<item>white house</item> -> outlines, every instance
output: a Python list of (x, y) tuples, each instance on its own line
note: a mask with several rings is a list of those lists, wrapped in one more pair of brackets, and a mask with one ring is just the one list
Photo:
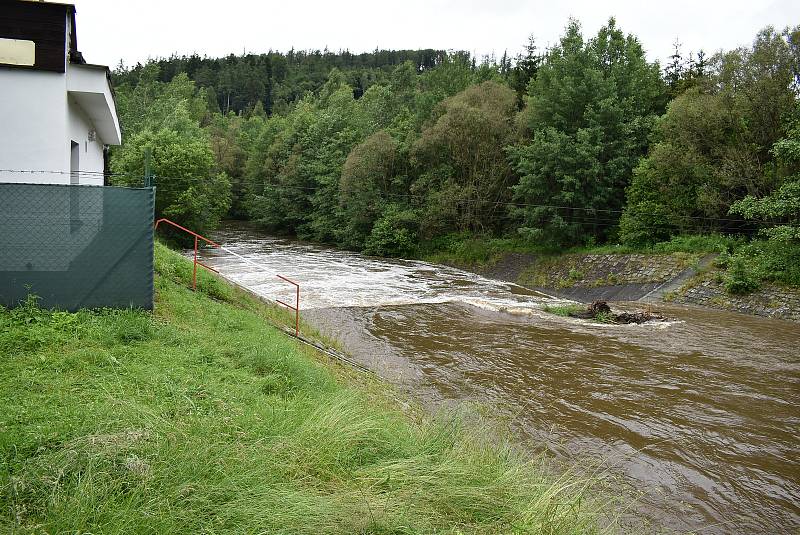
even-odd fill
[(107, 146), (121, 144), (121, 136), (108, 67), (86, 63), (77, 48), (74, 5), (22, 0), (0, 0), (0, 182), (103, 185), (107, 162)]

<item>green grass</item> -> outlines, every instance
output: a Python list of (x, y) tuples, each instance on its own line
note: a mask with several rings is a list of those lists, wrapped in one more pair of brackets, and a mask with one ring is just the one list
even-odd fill
[[(542, 308), (543, 311), (556, 315), (564, 317), (569, 317), (574, 315), (574, 314), (586, 312), (587, 306), (579, 304), (575, 304), (555, 305), (549, 305), (545, 304)], [(616, 323), (613, 314), (608, 312), (598, 312), (591, 320), (601, 323)]]
[(419, 248), (420, 258), (433, 263), (454, 264), (471, 267), (485, 267), (493, 265), (506, 253), (541, 253), (546, 252), (553, 253), (553, 250), (534, 246), (520, 237), (506, 238), (497, 238), (474, 236), (467, 234), (452, 234), (436, 238), (421, 244)]
[(682, 253), (693, 254), (716, 253), (726, 250), (733, 250), (745, 244), (744, 239), (716, 234), (677, 236), (668, 241), (646, 246), (632, 246), (613, 244), (560, 248), (532, 243), (520, 237), (497, 238), (476, 236), (465, 234), (452, 234), (423, 243), (420, 247), (420, 257), (427, 261), (438, 263), (453, 264), (475, 268), (489, 267), (495, 263), (506, 253), (520, 253), (550, 257), (562, 254), (671, 254)]
[(586, 310), (586, 306), (578, 304), (554, 305), (549, 305), (545, 304), (542, 308), (543, 311), (560, 316), (565, 317), (569, 316), (572, 314), (585, 311)]
[(593, 320), (600, 323), (616, 323), (613, 314), (606, 312), (599, 312), (594, 316)]
[(157, 311), (115, 310), (64, 312), (39, 310), (34, 298), (15, 310), (0, 312), (0, 532), (39, 533), (591, 533), (613, 521), (611, 502), (598, 498), (593, 479), (567, 472), (557, 476), (545, 476), (545, 461), (525, 457), (483, 425), (463, 425), (458, 417), (431, 418), (414, 409), (400, 410), (389, 388), (371, 377), (332, 364), (267, 323), (286, 319), (284, 312), (262, 304), (209, 275), (202, 273), (197, 294), (187, 288), (192, 266), (180, 256), (157, 245)]
[(746, 241), (740, 237), (726, 236), (719, 234), (709, 234), (707, 235), (684, 235), (676, 236), (667, 241), (645, 246), (635, 246), (616, 244), (599, 245), (590, 247), (579, 247), (571, 248), (568, 252), (592, 254), (663, 254), (686, 253), (697, 254), (718, 253), (725, 250), (729, 250), (739, 247)]

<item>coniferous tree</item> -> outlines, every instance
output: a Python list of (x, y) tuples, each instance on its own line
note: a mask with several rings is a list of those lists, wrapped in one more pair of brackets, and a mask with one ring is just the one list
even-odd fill
[(518, 105), (521, 109), (523, 105), (523, 98), (526, 94), (531, 80), (535, 78), (537, 72), (544, 59), (544, 55), (540, 54), (537, 48), (534, 35), (531, 34), (523, 52), (517, 56), (515, 65), (510, 71), (510, 86), (517, 92), (518, 98)]
[(664, 79), (668, 86), (672, 97), (677, 96), (680, 92), (680, 84), (684, 77), (685, 63), (681, 51), (681, 44), (677, 38), (673, 44), (673, 53), (669, 56), (667, 64), (664, 69)]

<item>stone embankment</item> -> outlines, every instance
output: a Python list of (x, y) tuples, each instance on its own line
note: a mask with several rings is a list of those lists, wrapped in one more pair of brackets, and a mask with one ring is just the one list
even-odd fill
[(484, 276), (507, 281), (585, 303), (596, 301), (627, 301), (668, 302), (696, 305), (755, 315), (800, 321), (800, 290), (767, 284), (755, 292), (745, 295), (731, 295), (725, 292), (720, 272), (713, 267), (713, 255), (678, 253), (653, 255), (643, 254), (571, 254), (548, 256), (511, 253), (505, 255), (494, 264), (478, 270)]
[(767, 284), (763, 285), (760, 289), (745, 295), (731, 295), (725, 292), (724, 286), (715, 272), (705, 272), (691, 279), (687, 284), (673, 292), (669, 292), (664, 295), (664, 300), (670, 302), (695, 305), (728, 310), (741, 313), (784, 319), (795, 321), (800, 321), (800, 290)]

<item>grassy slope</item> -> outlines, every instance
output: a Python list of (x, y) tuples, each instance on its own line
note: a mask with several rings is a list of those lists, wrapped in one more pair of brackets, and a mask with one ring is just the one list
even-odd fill
[(534, 245), (521, 238), (492, 238), (470, 237), (466, 235), (452, 235), (425, 244), (421, 251), (421, 257), (426, 261), (464, 266), (479, 269), (489, 267), (497, 263), (506, 253), (520, 253), (534, 255), (554, 260), (565, 254), (630, 254), (634, 253), (645, 254), (693, 254), (716, 253), (723, 249), (741, 245), (741, 240), (715, 235), (696, 235), (675, 237), (671, 241), (660, 243), (647, 247), (634, 247), (619, 245), (603, 245), (587, 247), (577, 247), (562, 249)]
[(478, 431), (397, 410), (382, 385), (330, 364), (264, 322), (280, 313), (259, 304), (209, 276), (201, 277), (201, 293), (188, 291), (189, 263), (161, 246), (157, 247), (157, 311), (153, 314), (138, 311), (46, 312), (29, 305), (0, 314), (0, 531), (37, 532), (375, 533), (498, 532), (582, 533), (595, 531), (598, 502), (588, 498), (585, 481), (566, 474), (558, 480), (546, 478), (539, 463), (524, 460), (506, 446), (492, 444)]
[[(523, 266), (516, 282), (527, 286), (570, 287), (575, 281), (571, 275), (554, 281), (550, 275), (575, 262), (569, 256), (585, 254), (611, 255), (620, 254), (670, 255), (676, 266), (688, 266), (694, 264), (705, 254), (713, 253), (718, 255), (713, 264), (703, 270), (713, 272), (713, 277), (721, 281), (726, 292), (733, 295), (751, 293), (766, 284), (796, 290), (800, 287), (800, 248), (757, 238), (748, 242), (745, 238), (715, 234), (674, 236), (671, 240), (644, 247), (634, 247), (619, 245), (605, 245), (557, 250), (532, 244), (520, 238), (490, 238), (474, 237), (464, 234), (444, 236), (423, 244), (419, 256), (427, 261), (452, 265), (479, 272), (487, 272), (510, 254), (523, 254), (522, 263), (529, 262), (528, 267)], [(699, 272), (686, 287), (704, 282), (709, 274)], [(618, 281), (594, 280), (595, 285), (614, 284)], [(576, 273), (578, 280), (583, 273)]]

